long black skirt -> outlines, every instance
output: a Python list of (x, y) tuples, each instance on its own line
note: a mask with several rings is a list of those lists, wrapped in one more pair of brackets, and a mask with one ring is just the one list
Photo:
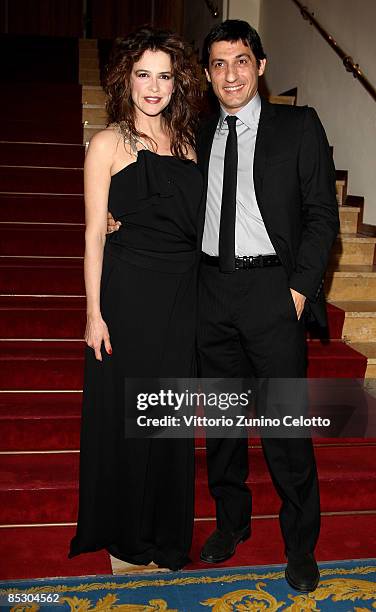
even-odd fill
[(85, 345), (85, 361), (80, 455), (80, 488), (77, 532), (71, 543), (69, 557), (85, 552), (105, 549), (116, 557), (133, 564), (147, 564), (153, 561), (158, 565), (175, 570), (184, 566), (189, 560), (194, 514), (194, 441), (190, 439), (163, 439), (159, 438), (127, 439), (124, 434), (124, 378), (129, 377), (189, 377), (195, 375), (195, 272), (193, 267), (182, 273), (157, 271), (132, 264), (105, 251), (101, 284), (101, 314), (108, 326), (113, 353), (108, 355), (102, 343), (102, 362), (96, 360), (93, 349)]

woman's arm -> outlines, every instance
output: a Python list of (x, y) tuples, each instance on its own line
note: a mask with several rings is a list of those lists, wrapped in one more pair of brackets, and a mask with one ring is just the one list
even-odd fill
[(100, 310), (100, 287), (103, 258), (103, 251), (106, 238), (108, 197), (111, 175), (112, 158), (114, 149), (114, 136), (111, 130), (103, 130), (91, 138), (84, 165), (85, 219), (86, 226), (85, 233), (85, 246), (84, 269), (87, 309), (87, 321), (85, 333), (85, 342), (94, 349), (96, 358), (101, 361), (101, 346), (103, 340), (107, 354), (112, 352), (107, 325), (102, 318)]

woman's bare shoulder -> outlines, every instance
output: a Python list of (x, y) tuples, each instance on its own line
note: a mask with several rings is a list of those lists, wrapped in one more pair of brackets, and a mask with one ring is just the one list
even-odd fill
[(108, 152), (112, 152), (117, 145), (121, 137), (121, 135), (117, 126), (113, 124), (106, 127), (106, 128), (95, 133), (90, 140), (89, 145), (89, 149), (99, 151)]

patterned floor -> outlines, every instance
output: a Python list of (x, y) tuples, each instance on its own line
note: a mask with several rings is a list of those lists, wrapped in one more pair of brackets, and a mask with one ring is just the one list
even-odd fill
[(200, 611), (215, 612), (280, 611), (299, 612), (307, 610), (316, 612), (336, 610), (340, 612), (376, 611), (376, 559), (365, 560), (343, 561), (320, 564), (321, 581), (315, 593), (301, 594), (291, 591), (284, 578), (284, 566), (262, 566), (187, 572), (148, 574), (133, 576), (107, 576), (46, 579), (28, 581), (0, 582), (0, 609), (15, 612), (61, 611), (80, 612), (193, 612)]

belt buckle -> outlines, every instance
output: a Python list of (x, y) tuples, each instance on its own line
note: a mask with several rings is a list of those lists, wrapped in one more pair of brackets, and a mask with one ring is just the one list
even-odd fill
[(250, 260), (253, 259), (249, 256), (243, 256), (243, 269), (250, 269)]

